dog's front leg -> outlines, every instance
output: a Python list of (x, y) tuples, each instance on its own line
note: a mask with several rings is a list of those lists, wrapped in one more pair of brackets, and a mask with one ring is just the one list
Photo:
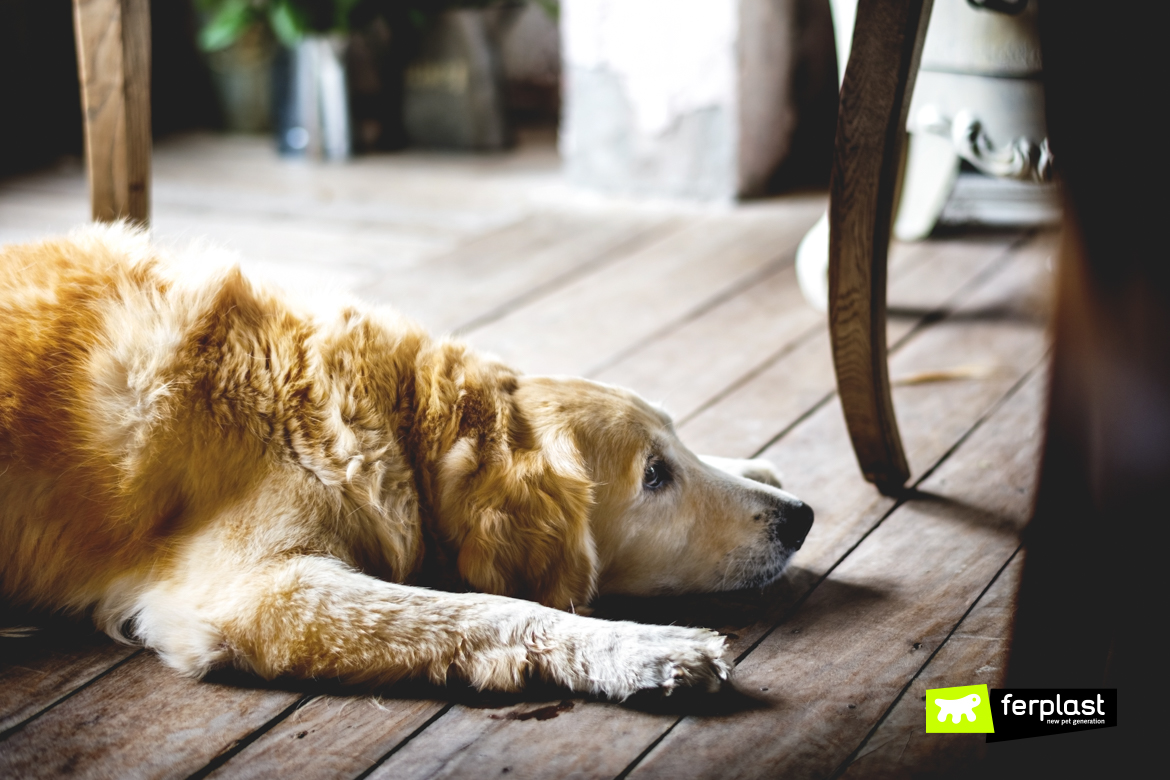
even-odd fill
[(726, 473), (778, 488), (782, 488), (781, 475), (770, 461), (761, 458), (745, 459), (737, 459), (714, 456), (700, 455), (700, 460), (709, 466)]
[(730, 674), (721, 637), (709, 630), (605, 621), (558, 611), (525, 601), (477, 593), (450, 593), (389, 583), (354, 571), (339, 561), (327, 557), (299, 556), (236, 573), (196, 587), (160, 586), (144, 594), (136, 623), (139, 635), (174, 667), (198, 675), (216, 666), (234, 665), (270, 678), (283, 675), (379, 682), (423, 676), (442, 684), (452, 674), (481, 689), (518, 690), (530, 674), (577, 691), (623, 699), (638, 690), (686, 685), (714, 688)]

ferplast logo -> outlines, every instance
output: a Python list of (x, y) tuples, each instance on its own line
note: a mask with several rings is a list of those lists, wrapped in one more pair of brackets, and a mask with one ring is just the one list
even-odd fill
[(997, 729), (986, 737), (988, 743), (1071, 732), (1117, 727), (1117, 689), (994, 689), (990, 690), (992, 715)]
[(927, 733), (995, 733), (990, 703), (990, 697), (987, 685), (971, 685), (938, 689), (926, 689), (926, 708), (925, 729)]

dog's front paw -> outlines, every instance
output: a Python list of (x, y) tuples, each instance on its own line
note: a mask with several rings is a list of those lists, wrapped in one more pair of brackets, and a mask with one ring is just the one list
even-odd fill
[(638, 679), (637, 689), (661, 688), (668, 696), (676, 687), (694, 687), (713, 692), (719, 689), (722, 682), (730, 678), (732, 667), (727, 658), (724, 638), (715, 632), (707, 630), (672, 627), (664, 627), (666, 635), (649, 643), (644, 650), (644, 657), (637, 660), (643, 667)]
[(677, 688), (690, 687), (713, 692), (719, 689), (722, 682), (730, 678), (732, 667), (727, 657), (724, 639), (713, 631), (672, 626), (650, 626), (625, 623), (613, 625), (616, 631), (598, 650), (597, 655), (585, 663), (590, 679), (589, 686), (593, 691), (622, 701), (637, 691), (659, 689), (668, 695)]
[(750, 459), (735, 459), (712, 456), (700, 456), (700, 460), (710, 466), (726, 473), (777, 488), (782, 488), (781, 475), (774, 465), (769, 461), (760, 458)]
[(774, 464), (769, 461), (757, 458), (746, 461), (741, 475), (747, 479), (777, 488), (783, 489), (781, 475)]

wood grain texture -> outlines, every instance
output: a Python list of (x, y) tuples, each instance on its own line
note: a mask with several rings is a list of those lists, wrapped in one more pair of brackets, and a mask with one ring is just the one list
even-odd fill
[(903, 504), (873, 531), (832, 573), (789, 620), (767, 637), (737, 669), (737, 685), (759, 702), (759, 708), (716, 718), (683, 720), (630, 774), (630, 778), (691, 777), (696, 764), (720, 767), (720, 777), (828, 777), (846, 759), (959, 622), (1019, 546), (1018, 534), (1029, 514), (1039, 436), (1038, 413), (1043, 402), (1044, 379), (1039, 372), (981, 426), (921, 485), (922, 497)]
[(554, 699), (547, 702), (534, 702), (497, 709), (483, 709), (457, 706), (405, 746), (369, 776), (377, 780), (417, 780), (423, 778), (479, 778), (498, 777), (532, 779), (543, 778), (615, 778), (632, 758), (642, 751), (650, 738), (666, 729), (674, 717), (650, 714), (610, 704), (591, 703), (578, 699)]
[(316, 697), (297, 709), (208, 776), (216, 778), (270, 778), (289, 775), (304, 779), (354, 777), (370, 769), (385, 755), (444, 708), (446, 702), (411, 698), (375, 698), (360, 696), (324, 696)]
[(804, 304), (797, 285), (793, 265), (785, 265), (741, 292), (717, 303), (697, 316), (652, 337), (593, 375), (596, 380), (633, 388), (646, 397), (663, 404), (678, 424), (693, 415), (730, 386), (740, 382), (779, 353), (789, 350), (823, 327), (824, 316)]
[(1023, 554), (1017, 554), (999, 575), (939, 651), (921, 671), (898, 701), (860, 748), (841, 776), (849, 780), (895, 780), (912, 775), (923, 780), (935, 780), (954, 776), (956, 769), (974, 767), (986, 754), (986, 743), (983, 734), (925, 734), (925, 690), (971, 684), (986, 684), (990, 688), (1003, 686), (1011, 640), (1015, 603), (1023, 561)]
[(0, 639), (0, 735), (59, 701), (65, 696), (135, 653), (135, 648), (117, 644), (104, 635), (77, 625), (64, 626), (53, 624), (42, 627), (29, 638)]
[(55, 777), (65, 774), (85, 778), (133, 777), (142, 778), (180, 778), (195, 772), (302, 698), (298, 693), (258, 688), (256, 678), (247, 678), (244, 688), (234, 684), (185, 678), (165, 666), (152, 654), (142, 654), (120, 666), (15, 732), (0, 744), (0, 776), (28, 778)]
[(884, 490), (896, 490), (910, 477), (890, 397), (885, 329), (887, 254), (907, 113), (933, 0), (859, 0), (849, 63), (842, 83), (830, 187), (829, 318), (838, 388), (857, 458), (864, 477)]
[(74, 20), (85, 129), (85, 145), (90, 185), (92, 215), (95, 220), (110, 221), (125, 219), (146, 224), (150, 216), (150, 169), (151, 147), (150, 90), (150, 29), (149, 0), (74, 0)]
[(473, 332), (469, 339), (473, 345), (494, 353), (526, 373), (587, 375), (600, 370), (649, 338), (673, 328), (724, 295), (784, 265), (801, 236), (816, 219), (820, 197), (785, 197), (785, 211), (749, 211), (705, 215), (690, 222), (685, 228), (574, 281), (543, 298)]
[(642, 216), (600, 220), (560, 214), (540, 214), (525, 219), (521, 223), (462, 244), (456, 250), (397, 273), (388, 273), (367, 290), (367, 295), (381, 299), (417, 319), (435, 332), (471, 332), (499, 319), (512, 310), (546, 296), (583, 275), (590, 274), (665, 237), (683, 227), (675, 220)]

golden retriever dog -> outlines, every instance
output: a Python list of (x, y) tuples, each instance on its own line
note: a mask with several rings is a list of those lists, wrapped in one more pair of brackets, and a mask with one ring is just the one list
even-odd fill
[(705, 629), (610, 621), (574, 614), (599, 593), (662, 594), (763, 586), (777, 578), (812, 526), (812, 510), (780, 489), (767, 463), (700, 459), (681, 445), (666, 414), (629, 391), (581, 379), (525, 376), (455, 340), (431, 338), (416, 324), (390, 311), (345, 304), (323, 313), (245, 278), (237, 268), (192, 272), (200, 257), (166, 259), (140, 231), (117, 226), (86, 228), (64, 239), (0, 248), (0, 589), (9, 603), (90, 615), (102, 631), (152, 647), (170, 667), (196, 677), (218, 667), (236, 667), (262, 675), (379, 683), (417, 676), (441, 683), (453, 676), (481, 689), (517, 690), (529, 677), (620, 700), (641, 689), (714, 688), (730, 674), (721, 636)]

